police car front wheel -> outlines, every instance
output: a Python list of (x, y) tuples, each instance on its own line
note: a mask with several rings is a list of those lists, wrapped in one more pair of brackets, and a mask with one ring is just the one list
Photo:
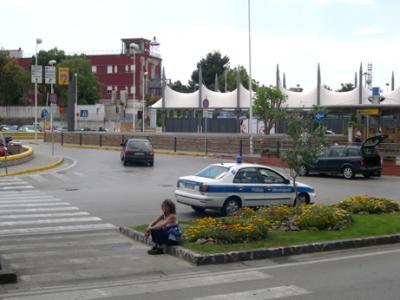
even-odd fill
[(231, 215), (235, 212), (240, 209), (241, 205), (240, 199), (236, 197), (230, 197), (225, 201), (222, 209), (222, 213), (225, 215)]
[(295, 205), (308, 204), (310, 203), (310, 196), (306, 193), (299, 193), (295, 201)]

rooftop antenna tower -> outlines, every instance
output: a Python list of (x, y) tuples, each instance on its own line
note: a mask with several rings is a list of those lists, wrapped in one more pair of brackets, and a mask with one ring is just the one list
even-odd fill
[(373, 67), (372, 63), (368, 63), (367, 68), (366, 80), (366, 84), (369, 90), (370, 89), (372, 88), (372, 67)]

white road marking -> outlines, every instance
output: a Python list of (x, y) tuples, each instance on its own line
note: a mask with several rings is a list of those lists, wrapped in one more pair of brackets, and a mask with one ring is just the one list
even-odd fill
[(38, 182), (44, 182), (48, 180), (46, 179), (42, 176), (43, 175), (38, 174), (33, 174), (35, 175), (28, 175), (28, 177)]
[(189, 299), (196, 300), (240, 300), (246, 299), (253, 300), (259, 300), (276, 299), (280, 298), (296, 296), (301, 295), (310, 294), (311, 292), (305, 289), (292, 285), (288, 286), (282, 286), (270, 288), (263, 289), (253, 290), (242, 292), (219, 295), (209, 296), (197, 298), (191, 298)]
[(52, 293), (44, 293), (39, 291), (36, 295), (32, 293), (25, 296), (21, 293), (19, 297), (7, 298), (3, 300), (20, 299), (38, 300), (51, 299), (63, 300), (78, 299), (83, 300), (104, 298), (111, 297), (116, 297), (129, 296), (129, 299), (135, 299), (131, 296), (142, 294), (158, 293), (168, 291), (200, 287), (204, 287), (212, 285), (219, 285), (238, 282), (242, 282), (268, 279), (270, 275), (259, 272), (251, 272), (243, 271), (239, 273), (203, 274), (200, 276), (186, 277), (184, 278), (160, 280), (144, 282), (139, 282), (121, 285), (102, 287), (95, 287), (84, 290), (85, 289), (63, 291)]
[(50, 207), (38, 208), (18, 209), (0, 209), (0, 214), (5, 213), (3, 214), (14, 213), (32, 213), (36, 212), (63, 211), (80, 210), (78, 209), (80, 208), (71, 206), (72, 207)]
[(55, 197), (48, 195), (34, 195), (32, 196), (14, 196), (0, 197), (0, 203), (4, 201), (2, 200), (12, 200), (35, 199), (42, 199), (51, 198), (56, 199)]
[(72, 172), (71, 173), (79, 177), (86, 177), (86, 175), (82, 173), (74, 171)]
[(0, 201), (0, 204), (4, 204), (21, 203), (35, 203), (46, 202), (57, 201), (61, 201), (61, 200), (57, 198), (53, 198), (51, 197), (52, 198), (42, 199), (43, 198), (37, 199), (20, 199), (14, 200)]
[(85, 217), (81, 218), (70, 218), (50, 219), (31, 220), (15, 221), (6, 221), (0, 222), (0, 226), (16, 226), (25, 225), (42, 224), (63, 223), (87, 222), (101, 221), (101, 218), (95, 217)]
[(39, 218), (44, 218), (63, 217), (86, 216), (89, 215), (89, 212), (80, 211), (78, 212), (68, 212), (56, 213), (36, 214), (29, 214), (7, 215), (1, 216), (0, 214), (0, 220), (20, 219)]
[(58, 179), (62, 180), (63, 181), (70, 181), (71, 179), (65, 175), (54, 172), (55, 173), (50, 173), (50, 174)]
[(44, 193), (34, 190), (28, 191), (24, 190), (26, 191), (0, 191), (0, 196), (2, 197), (10, 196), (14, 196), (21, 195), (19, 196), (34, 195), (45, 195)]
[(111, 229), (117, 229), (114, 225), (106, 223), (101, 224), (92, 224), (82, 225), (60, 226), (45, 227), (31, 228), (22, 228), (14, 229), (0, 230), (0, 236), (11, 235), (11, 236), (20, 235), (42, 234), (59, 233), (69, 232), (86, 231), (100, 230)]
[(6, 190), (21, 189), (33, 189), (34, 187), (30, 185), (26, 185), (24, 186), (12, 186), (0, 187), (0, 190)]
[(49, 203), (44, 203), (20, 204), (0, 204), (0, 208), (15, 207), (32, 207), (49, 206), (60, 206), (71, 205), (67, 202), (51, 202)]
[(27, 184), (27, 182), (23, 181), (18, 181), (2, 182), (0, 180), (0, 186), (7, 186), (20, 185)]

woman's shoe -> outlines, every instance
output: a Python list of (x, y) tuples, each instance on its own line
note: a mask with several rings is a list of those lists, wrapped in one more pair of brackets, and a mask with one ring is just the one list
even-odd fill
[(163, 248), (154, 247), (146, 252), (150, 255), (158, 255), (163, 254)]

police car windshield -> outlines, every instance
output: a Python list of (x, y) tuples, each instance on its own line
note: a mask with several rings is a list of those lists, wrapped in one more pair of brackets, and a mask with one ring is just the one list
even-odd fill
[(208, 178), (215, 179), (221, 176), (226, 173), (229, 169), (229, 168), (222, 166), (217, 166), (213, 165), (205, 168), (196, 173), (195, 176)]

